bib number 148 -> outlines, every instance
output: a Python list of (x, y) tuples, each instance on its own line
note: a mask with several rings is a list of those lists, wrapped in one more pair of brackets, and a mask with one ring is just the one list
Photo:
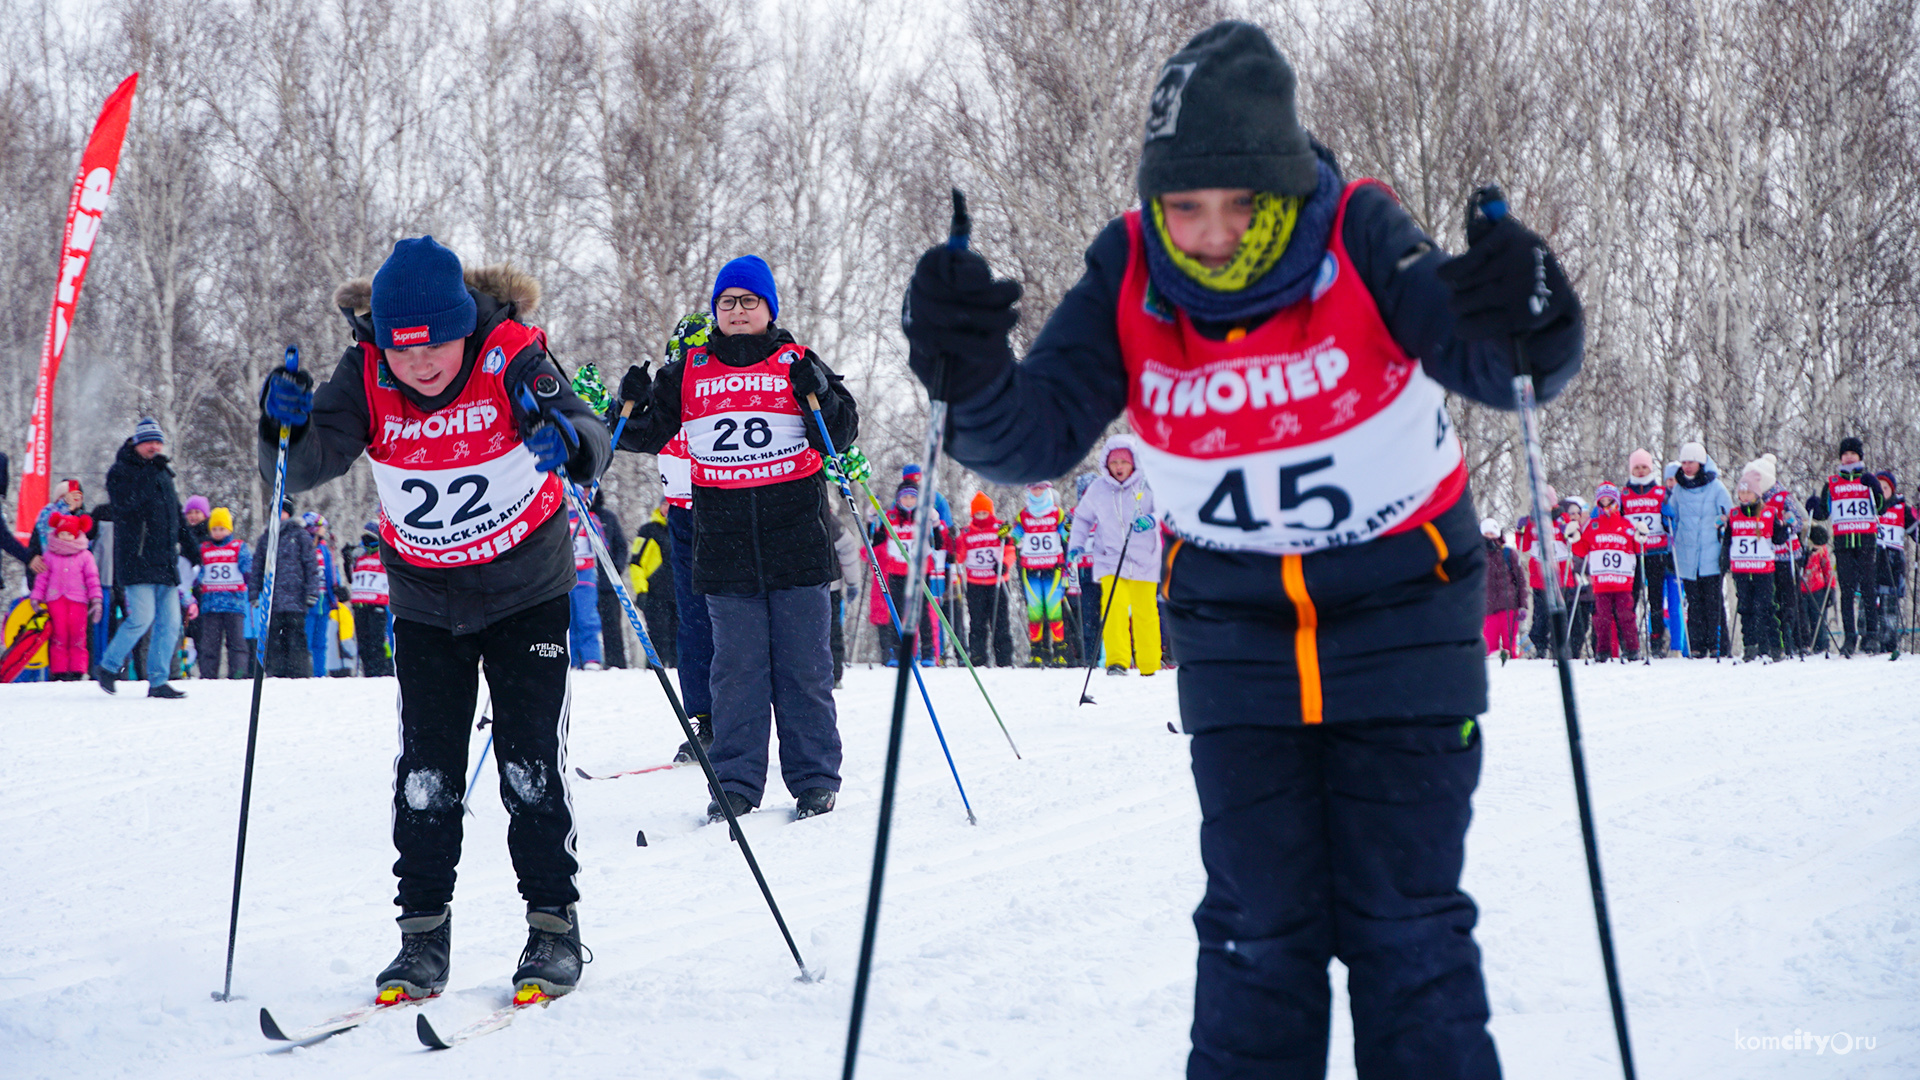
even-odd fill
[[(1310, 503), (1325, 503), (1325, 523), (1311, 523), (1310, 519), (1321, 517), (1319, 509), (1307, 512), (1301, 518), (1282, 522), (1282, 527), (1321, 532), (1332, 531), (1352, 515), (1352, 499), (1342, 487), (1324, 483), (1305, 488), (1302, 483), (1311, 475), (1334, 467), (1334, 460), (1330, 455), (1299, 464), (1284, 466), (1279, 470), (1278, 510), (1284, 512), (1304, 508)], [(1270, 522), (1254, 516), (1243, 470), (1236, 468), (1227, 472), (1199, 510), (1198, 519), (1205, 524), (1251, 532), (1267, 528)]]

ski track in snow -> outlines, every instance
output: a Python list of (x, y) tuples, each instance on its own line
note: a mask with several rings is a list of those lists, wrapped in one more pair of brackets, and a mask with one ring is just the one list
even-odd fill
[[(389, 836), (395, 697), (389, 681), (269, 681), (265, 692), (234, 984), (239, 1003), (210, 1000), (221, 985), (249, 684), (188, 682), (186, 703), (104, 696), (89, 683), (0, 686), (0, 1077), (398, 1077), (663, 1076), (732, 1080), (837, 1076), (859, 942), (893, 672), (855, 668), (839, 696), (847, 782), (833, 814), (795, 824), (775, 766), (765, 807), (744, 825), (809, 965), (827, 981), (803, 986), (743, 862), (720, 828), (701, 827), (707, 792), (694, 768), (575, 786), (583, 935), (596, 957), (576, 994), (471, 1047), (428, 1058), (406, 1012), (282, 1057), (258, 1034), (258, 1007), (298, 1027), (364, 1002), (397, 944)], [(1644, 1077), (1911, 1077), (1920, 1069), (1920, 662), (1814, 660), (1762, 667), (1682, 661), (1577, 668), (1586, 754), (1637, 1061)], [(1079, 672), (983, 672), (1027, 759), (1016, 761), (963, 669), (926, 673), (979, 824), (970, 827), (916, 695), (911, 710), (860, 1077), (1177, 1077), (1184, 1071), (1194, 952), (1190, 913), (1203, 888), (1185, 740), (1165, 730), (1175, 715), (1175, 678), (1095, 679), (1099, 706), (1076, 707)], [(1465, 883), (1477, 901), (1496, 1041), (1509, 1077), (1617, 1077), (1558, 697), (1549, 664), (1497, 666)], [(502, 1005), (526, 931), (506, 849), (496, 763), (477, 787), (455, 903), (453, 983), (425, 1012), (445, 1032)], [(682, 736), (649, 672), (575, 673), (569, 761), (596, 773), (667, 762)], [(1877, 1043), (1849, 1054), (1735, 1049), (1741, 1035), (1845, 1032)], [(1341, 969), (1336, 963), (1332, 1077), (1354, 1075)]]

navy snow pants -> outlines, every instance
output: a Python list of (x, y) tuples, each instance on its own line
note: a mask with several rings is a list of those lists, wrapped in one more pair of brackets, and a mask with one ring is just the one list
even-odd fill
[(671, 537), (670, 556), (677, 609), (676, 668), (684, 707), (689, 716), (708, 716), (712, 711), (710, 672), (714, 649), (712, 626), (705, 597), (694, 591), (692, 563), (693, 543), (691, 509), (669, 506), (667, 514)]
[(1359, 1080), (1498, 1078), (1478, 948), (1471, 936), (1478, 910), (1458, 886), (1482, 750), (1478, 722), (1452, 717), (1285, 727), (1234, 727), (1199, 733), (1191, 739), (1192, 766), (1203, 812), (1201, 852), (1208, 875), (1207, 893), (1194, 917), (1200, 945), (1188, 1080), (1321, 1080), (1326, 1070), (1330, 1016), (1329, 961), (1336, 956), (1347, 966)]
[(842, 749), (834, 700), (828, 585), (787, 588), (753, 596), (705, 596), (713, 628), (712, 713), (715, 736), (709, 755), (722, 789), (745, 795), (756, 808), (762, 803), (768, 770), (770, 725), (777, 726), (782, 777), (789, 792), (796, 797), (813, 787), (839, 791)]

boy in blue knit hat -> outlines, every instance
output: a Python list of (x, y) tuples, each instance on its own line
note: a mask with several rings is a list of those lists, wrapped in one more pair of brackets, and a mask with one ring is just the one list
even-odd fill
[(430, 997), (445, 988), (450, 968), (450, 907), (463, 830), (462, 791), (479, 674), (484, 669), (491, 695), (502, 800), (511, 817), (508, 842), (531, 929), (513, 981), (518, 1002), (563, 994), (576, 987), (582, 969), (573, 817), (563, 761), (567, 725), (569, 596), (575, 577), (562, 482), (593, 483), (611, 457), (609, 433), (590, 407), (575, 396), (547, 351), (545, 332), (525, 322), (540, 300), (538, 282), (503, 265), (463, 272), (458, 256), (429, 237), (401, 240), (373, 279), (348, 282), (333, 296), (356, 340), (317, 391), (308, 372), (274, 371), (263, 388), (259, 454), (263, 476), (272, 477), (280, 425), (289, 426), (286, 490), (307, 491), (343, 474), (364, 454), (370, 462), (382, 506), (378, 526), (400, 694), (401, 741), (392, 802), (402, 949), (376, 982), (383, 1002)]
[(726, 798), (737, 816), (762, 803), (768, 767), (769, 711), (778, 729), (783, 779), (802, 818), (832, 810), (840, 783), (841, 746), (832, 691), (830, 586), (841, 574), (829, 532), (830, 497), (821, 472), (825, 444), (807, 399), (814, 396), (835, 448), (847, 447), (858, 433), (853, 395), (817, 355), (776, 324), (780, 306), (773, 275), (763, 259), (750, 255), (730, 261), (716, 277), (710, 298), (717, 334), (666, 363), (658, 376), (633, 366), (621, 382), (621, 398), (635, 407), (619, 448), (656, 454), (683, 431), (691, 459), (693, 591), (704, 596), (712, 628), (712, 763), (722, 788), (708, 808), (710, 820), (725, 819), (717, 799)]

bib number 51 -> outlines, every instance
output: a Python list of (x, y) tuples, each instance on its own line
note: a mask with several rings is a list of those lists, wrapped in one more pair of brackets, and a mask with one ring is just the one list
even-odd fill
[[(1324, 524), (1309, 524), (1304, 520), (1282, 521), (1282, 527), (1322, 532), (1331, 531), (1352, 515), (1352, 499), (1345, 490), (1332, 484), (1321, 484), (1302, 489), (1302, 481), (1309, 476), (1333, 467), (1334, 457), (1326, 456), (1299, 464), (1283, 466), (1279, 471), (1278, 509), (1283, 512), (1299, 509), (1312, 502), (1324, 502), (1330, 515)], [(1199, 510), (1198, 519), (1206, 524), (1252, 532), (1268, 527), (1269, 522), (1253, 516), (1243, 470), (1235, 468), (1227, 472)], [(1230, 510), (1232, 517), (1222, 517), (1223, 508)]]

